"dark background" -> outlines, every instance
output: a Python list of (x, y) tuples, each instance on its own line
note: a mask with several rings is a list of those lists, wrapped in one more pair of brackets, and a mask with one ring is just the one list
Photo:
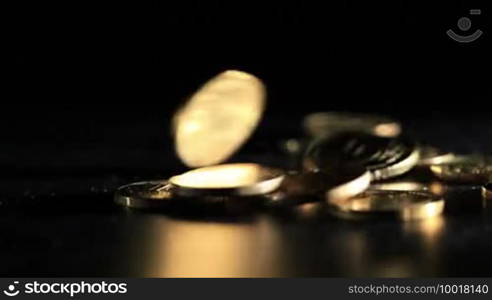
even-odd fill
[[(490, 39), (487, 31), (491, 20), (484, 2), (462, 1), (422, 2), (414, 1), (331, 1), (327, 3), (300, 1), (165, 1), (136, 3), (127, 2), (70, 4), (66, 3), (24, 3), (5, 8), (7, 53), (3, 56), (5, 79), (1, 114), (2, 126), (1, 137), (7, 145), (31, 142), (45, 144), (76, 142), (83, 145), (118, 146), (138, 139), (138, 129), (127, 135), (125, 126), (137, 127), (146, 122), (161, 132), (162, 138), (155, 147), (169, 147), (169, 119), (177, 105), (207, 79), (225, 69), (239, 69), (251, 72), (264, 80), (269, 91), (269, 106), (264, 122), (265, 128), (290, 126), (292, 132), (298, 131), (300, 119), (307, 112), (323, 110), (342, 110), (384, 113), (411, 121), (421, 118), (449, 118), (472, 122), (489, 120), (490, 80)], [(450, 39), (445, 33), (449, 28), (460, 34), (455, 22), (465, 15), (472, 19), (471, 33), (478, 28), (485, 32), (479, 40), (469, 44), (460, 44)], [(100, 136), (108, 126), (120, 129), (121, 137)], [(275, 126), (274, 119), (289, 116), (289, 125)], [(470, 8), (482, 8), (482, 16), (469, 16)], [(257, 134), (276, 135), (276, 130), (263, 129)]]
[[(2, 63), (2, 103), (0, 111), (0, 166), (2, 170), (0, 190), (0, 274), (8, 276), (46, 275), (143, 276), (136, 266), (140, 255), (132, 235), (152, 240), (148, 225), (169, 232), (186, 224), (156, 216), (122, 214), (111, 204), (112, 192), (120, 185), (137, 180), (163, 178), (185, 169), (174, 156), (169, 128), (170, 117), (177, 105), (207, 79), (226, 69), (239, 69), (253, 73), (265, 81), (269, 95), (268, 110), (252, 141), (243, 150), (244, 158), (273, 164), (276, 143), (282, 139), (299, 135), (302, 115), (323, 109), (382, 113), (401, 119), (407, 130), (422, 140), (455, 151), (492, 153), (492, 123), (490, 115), (490, 19), (486, 1), (387, 1), (233, 1), (85, 2), (34, 3), (18, 2), (2, 9), (5, 16)], [(289, 222), (275, 228), (285, 240), (274, 244), (293, 251), (294, 267), (280, 260), (277, 271), (232, 273), (231, 275), (380, 276), (371, 272), (373, 265), (397, 255), (397, 261), (411, 264), (416, 270), (395, 274), (405, 276), (490, 275), (490, 264), (483, 264), (481, 257), (490, 252), (490, 225), (472, 215), (446, 222), (440, 229), (444, 238), (430, 247), (438, 252), (429, 254), (419, 246), (413, 231), (386, 223), (367, 226), (321, 222), (298, 227)], [(445, 34), (450, 28), (459, 33), (456, 22), (463, 15), (472, 18), (471, 32), (480, 28), (484, 33), (480, 39), (470, 44), (458, 44)], [(338, 264), (346, 249), (357, 251), (359, 241), (369, 250), (362, 254), (363, 268)], [(482, 16), (468, 16), (471, 8), (482, 8)], [(255, 253), (257, 242), (241, 239)], [(121, 249), (133, 248), (127, 262)], [(387, 240), (380, 232), (389, 232), (392, 241)], [(455, 257), (473, 261), (456, 263)], [(166, 275), (155, 270), (154, 276)], [(337, 231), (328, 233), (332, 225)]]
[[(272, 106), (276, 112), (340, 109), (417, 113), (459, 111), (479, 112), (490, 91), (489, 83), (490, 69), (489, 59), (488, 12), (481, 2), (465, 1), (422, 2), (414, 1), (334, 1), (324, 4), (305, 1), (176, 1), (169, 3), (159, 3), (63, 4), (24, 4), (6, 9), (8, 38), (5, 44), (10, 53), (2, 59), (6, 63), (8, 103), (20, 103), (26, 112), (33, 103), (47, 113), (65, 109), (116, 112), (128, 109), (144, 111), (166, 111), (209, 77), (225, 69), (236, 68), (251, 72), (264, 79), (270, 89)], [(444, 33), (450, 28), (459, 33), (456, 24), (458, 17), (472, 17), (472, 32), (479, 28), (486, 33), (473, 44), (461, 44), (453, 41)], [(482, 16), (469, 16), (469, 8), (482, 8)]]

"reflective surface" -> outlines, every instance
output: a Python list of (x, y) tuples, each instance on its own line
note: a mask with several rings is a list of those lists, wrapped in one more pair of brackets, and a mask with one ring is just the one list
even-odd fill
[[(492, 276), (492, 260), (488, 259), (492, 250), (492, 205), (483, 205), (480, 186), (434, 186), (446, 199), (443, 217), (415, 222), (400, 222), (388, 219), (351, 221), (337, 219), (327, 214), (323, 206), (309, 203), (290, 210), (272, 210), (237, 214), (201, 213), (192, 214), (186, 211), (165, 211), (157, 213), (130, 211), (113, 204), (113, 192), (119, 186), (136, 181), (166, 178), (181, 171), (172, 153), (154, 145), (162, 145), (162, 131), (156, 124), (162, 124), (162, 116), (156, 112), (154, 119), (133, 121), (129, 116), (123, 128), (103, 116), (98, 124), (104, 124), (105, 132), (96, 131), (101, 140), (116, 145), (98, 144), (93, 147), (79, 146), (81, 135), (65, 135), (63, 141), (72, 147), (61, 161), (55, 145), (16, 147), (6, 143), (3, 178), (1, 182), (0, 229), (0, 275), (13, 277), (34, 276), (165, 276), (169, 275), (224, 276), (401, 276)], [(490, 148), (492, 139), (483, 138), (483, 130), (491, 122), (488, 118), (480, 122), (423, 122), (420, 133), (429, 140), (435, 140), (457, 151), (483, 151)], [(275, 161), (275, 157), (265, 157), (266, 152), (259, 151), (254, 158), (265, 163)], [(459, 131), (443, 133), (442, 127), (450, 124)], [(469, 137), (457, 144), (456, 135)], [(410, 175), (397, 180), (415, 181)], [(36, 162), (30, 161), (33, 152), (37, 153)], [(429, 185), (436, 180), (430, 174)], [(33, 194), (46, 195), (37, 198)]]
[[(492, 247), (492, 241), (487, 238), (492, 222), (491, 217), (460, 209), (480, 199), (479, 191), (473, 193), (456, 190), (449, 199), (450, 206), (444, 216), (416, 222), (399, 222), (392, 220), (345, 221), (331, 217), (323, 208), (310, 204), (298, 207), (296, 212), (261, 213), (234, 217), (225, 215), (219, 216), (181, 215), (134, 212), (110, 208), (106, 210), (95, 209), (91, 212), (47, 216), (43, 210), (22, 215), (3, 215), (1, 232), (5, 242), (0, 259), (2, 264), (1, 275), (18, 276), (27, 275), (36, 276), (133, 276), (160, 277), (205, 276), (209, 277), (294, 276), (376, 276), (389, 277), (466, 275), (471, 276), (490, 276), (492, 262), (483, 259)], [(17, 256), (27, 256), (29, 260), (10, 260), (14, 248)], [(30, 223), (29, 227), (12, 227), (14, 217), (17, 222)], [(19, 249), (14, 246), (20, 243), (32, 246)], [(14, 229), (15, 235), (4, 235)]]

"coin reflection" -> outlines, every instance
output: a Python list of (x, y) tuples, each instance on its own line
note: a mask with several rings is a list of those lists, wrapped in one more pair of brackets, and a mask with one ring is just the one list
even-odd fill
[(411, 256), (406, 250), (394, 252), (383, 250), (387, 253), (382, 253), (378, 248), (381, 242), (380, 237), (372, 237), (364, 230), (354, 229), (336, 238), (333, 247), (337, 247), (336, 256), (342, 276), (359, 277), (394, 277), (398, 278), (416, 276), (416, 271), (412, 262)]
[[(445, 228), (445, 219), (441, 216), (413, 222), (396, 223), (392, 222), (384, 223), (378, 223), (382, 234), (376, 234), (371, 230), (367, 230), (367, 225), (351, 223), (342, 233), (335, 235), (326, 247), (335, 250), (335, 255), (333, 259), (337, 262), (335, 266), (339, 268), (339, 276), (362, 277), (393, 277), (398, 278), (422, 276), (436, 276), (444, 249), (441, 246)], [(393, 245), (388, 248), (388, 244)]]

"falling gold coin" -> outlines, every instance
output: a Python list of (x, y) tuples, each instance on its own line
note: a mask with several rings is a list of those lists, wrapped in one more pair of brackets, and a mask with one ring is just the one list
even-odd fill
[(427, 192), (405, 191), (369, 190), (353, 198), (342, 200), (333, 200), (329, 202), (332, 208), (332, 213), (338, 216), (356, 219), (356, 218), (377, 216), (386, 215), (395, 216), (405, 221), (410, 220), (422, 219), (434, 217), (441, 214), (444, 209), (444, 200), (440, 197)]
[(432, 165), (430, 168), (434, 175), (439, 179), (446, 182), (468, 184), (483, 184), (492, 178), (492, 162), (488, 159), (483, 157), (467, 156), (458, 156), (454, 161), (442, 164)]
[(317, 138), (336, 133), (350, 131), (363, 132), (382, 137), (397, 137), (402, 131), (401, 126), (398, 122), (385, 116), (340, 112), (318, 112), (306, 116), (303, 123), (304, 129), (309, 136)]
[(180, 175), (171, 177), (169, 180), (173, 187), (173, 192), (180, 196), (186, 197), (201, 196), (250, 196), (267, 194), (279, 188), (284, 178), (284, 172), (278, 169), (270, 168), (256, 164), (250, 163), (238, 163), (236, 164), (226, 164), (200, 168), (189, 171)]
[(138, 182), (119, 187), (115, 193), (114, 198), (115, 203), (119, 205), (131, 208), (161, 208), (164, 206), (168, 205), (169, 201), (173, 198), (170, 190), (170, 186), (167, 181), (147, 181), (143, 182)]
[(226, 71), (211, 79), (193, 95), (182, 109), (178, 111), (173, 121), (176, 151), (180, 159), (189, 167), (199, 167), (217, 164), (226, 160), (248, 139), (260, 121), (264, 109), (266, 93), (265, 87), (259, 79), (247, 73), (239, 71)]

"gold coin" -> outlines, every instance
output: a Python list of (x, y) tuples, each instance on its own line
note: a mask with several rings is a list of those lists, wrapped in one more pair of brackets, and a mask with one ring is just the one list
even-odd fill
[(440, 149), (430, 146), (420, 146), (420, 159), (417, 166), (429, 166), (433, 165), (446, 163), (451, 162), (456, 159), (456, 155), (453, 153), (442, 151)]
[(365, 133), (346, 132), (314, 140), (308, 148), (303, 159), (303, 165), (306, 170), (315, 171), (324, 171), (328, 174), (334, 166), (361, 165), (365, 167), (370, 171), (373, 180), (381, 180), (396, 177), (409, 171), (419, 162), (420, 152), (413, 142), (403, 138), (385, 138), (379, 137)]
[(429, 190), (428, 186), (426, 184), (414, 181), (403, 181), (399, 180), (401, 181), (396, 181), (379, 183), (371, 185), (370, 189), (373, 190), (378, 190), (409, 191), (425, 191)]
[(378, 190), (401, 191), (423, 191), (432, 193), (432, 194), (441, 196), (445, 193), (447, 189), (445, 185), (440, 182), (436, 181), (423, 183), (424, 182), (420, 182), (408, 180), (395, 180), (397, 181), (383, 182), (372, 184), (370, 187), (371, 190)]
[(395, 137), (399, 136), (402, 130), (399, 122), (384, 116), (342, 112), (318, 112), (305, 116), (303, 123), (303, 127), (308, 135), (316, 138), (321, 137), (335, 133), (349, 131), (363, 132), (382, 137)]
[(278, 190), (266, 196), (268, 200), (268, 204), (275, 205), (281, 205), (285, 206), (318, 201), (322, 199), (340, 199), (352, 197), (364, 191), (369, 187), (371, 179), (370, 173), (364, 167), (352, 168), (347, 167), (337, 172), (333, 171), (329, 173), (319, 172), (291, 173), (285, 176), (285, 178)]
[(487, 200), (492, 200), (492, 182), (490, 182), (486, 184), (482, 187), (482, 194), (484, 199)]
[(422, 219), (434, 217), (441, 214), (444, 209), (444, 200), (440, 197), (428, 192), (404, 191), (374, 190), (369, 190), (353, 198), (342, 200), (333, 200), (329, 202), (332, 208), (331, 212), (338, 216), (357, 219), (356, 218), (377, 216), (386, 215), (395, 216), (405, 221), (410, 220)]
[(482, 184), (489, 181), (492, 177), (492, 162), (487, 158), (475, 156), (457, 156), (453, 161), (441, 164), (433, 165), (430, 168), (433, 174), (439, 179), (446, 182), (468, 184)]
[(180, 175), (171, 177), (169, 180), (173, 187), (173, 192), (177, 195), (185, 197), (202, 196), (250, 196), (267, 194), (279, 188), (284, 178), (284, 173), (282, 170), (266, 167), (258, 164), (250, 163), (237, 163), (235, 164), (226, 164), (200, 168), (189, 171)]
[(189, 167), (199, 167), (217, 164), (223, 162), (236, 152), (243, 143), (247, 140), (259, 123), (264, 110), (266, 94), (265, 86), (259, 79), (250, 74), (239, 71), (226, 71), (213, 78), (200, 88), (175, 115), (173, 122), (176, 152), (180, 159)]
[(114, 200), (116, 204), (131, 208), (160, 208), (167, 205), (172, 198), (171, 187), (167, 181), (163, 180), (164, 181), (150, 181), (138, 182), (126, 185), (123, 186), (117, 189), (114, 195)]

